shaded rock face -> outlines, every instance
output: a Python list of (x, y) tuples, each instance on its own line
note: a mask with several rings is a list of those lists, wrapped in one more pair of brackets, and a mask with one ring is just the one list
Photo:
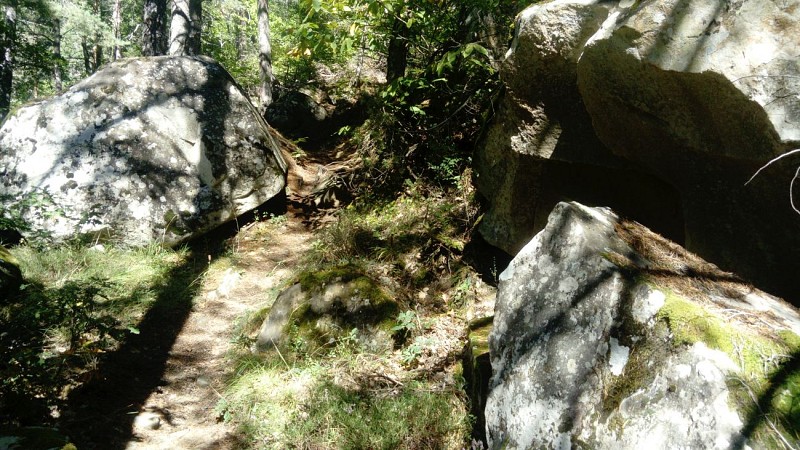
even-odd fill
[(25, 107), (8, 118), (0, 132), (1, 194), (15, 196), (39, 195), (43, 200), (24, 218), (35, 227), (48, 231), (56, 241), (82, 235), (137, 246), (155, 242), (174, 245), (201, 234), (269, 200), (284, 190), (286, 166), (266, 125), (225, 69), (209, 58), (161, 57), (119, 60), (55, 98)]
[(335, 345), (340, 339), (355, 339), (362, 346), (376, 352), (392, 350), (393, 342), (390, 329), (398, 310), (397, 304), (386, 296), (375, 283), (365, 276), (360, 276), (350, 280), (344, 279), (334, 280), (322, 286), (307, 286), (297, 283), (280, 294), (273, 305), (259, 332), (256, 343), (256, 351), (269, 351), (275, 349), (306, 347), (305, 351)]
[[(743, 431), (752, 425), (752, 415), (739, 409), (733, 379), (744, 380), (751, 369), (740, 366), (747, 343), (728, 353), (720, 349), (737, 348), (732, 342), (773, 342), (773, 332), (790, 333), (795, 346), (800, 332), (800, 314), (791, 306), (745, 285), (633, 222), (624, 222), (608, 209), (586, 207), (577, 203), (559, 203), (550, 216), (547, 226), (520, 252), (501, 275), (493, 329), (488, 339), (493, 373), (485, 412), (489, 448), (603, 448), (612, 449), (665, 448), (741, 448), (745, 445), (761, 446), (747, 437)], [(685, 285), (674, 281), (692, 277), (682, 272), (702, 271), (703, 295), (687, 299), (676, 294)], [(692, 328), (700, 318), (714, 316), (731, 328), (715, 338), (710, 325), (690, 337), (683, 327)], [(756, 314), (770, 325), (765, 328), (751, 321), (736, 322), (732, 317)], [(675, 305), (700, 311), (695, 317), (679, 316)], [(771, 356), (762, 353), (753, 366), (765, 363)], [(782, 351), (795, 352), (788, 345)]]
[(304, 148), (312, 150), (318, 148), (330, 140), (341, 127), (363, 122), (366, 118), (366, 109), (360, 102), (342, 98), (335, 102), (322, 90), (304, 92), (296, 90), (281, 89), (275, 92), (279, 94), (272, 104), (266, 109), (265, 118), (274, 128), (292, 139), (303, 140)]
[(758, 168), (772, 158), (800, 145), (800, 78), (797, 58), (800, 42), (796, 12), (800, 2), (791, 1), (779, 4), (758, 0), (728, 3), (713, 0), (621, 2), (556, 1), (532, 6), (519, 16), (518, 34), (500, 72), (509, 87), (498, 115), (476, 157), (477, 187), (491, 204), (480, 230), (487, 240), (514, 254), (542, 227), (553, 202), (541, 193), (561, 191), (557, 184), (570, 184), (568, 175), (554, 185), (545, 175), (555, 160), (596, 174), (593, 181), (577, 173), (573, 178), (583, 185), (559, 194), (557, 200), (569, 199), (612, 207), (620, 213), (642, 222), (726, 268), (733, 270), (789, 298), (800, 295), (794, 263), (800, 256), (797, 234), (800, 218), (789, 209), (787, 194), (789, 182), (794, 174), (792, 164), (776, 165), (748, 186), (743, 185)]
[(19, 290), (23, 280), (19, 264), (15, 257), (4, 247), (0, 245), (0, 303), (2, 303)]
[[(683, 241), (683, 226), (678, 195), (672, 187), (616, 156), (597, 139), (577, 86), (577, 63), (587, 39), (600, 28), (610, 13), (609, 3), (583, 3), (551, 2), (529, 8), (518, 17), (517, 33), (499, 73), (508, 87), (494, 121), (475, 156), (478, 190), (490, 202), (489, 209), (480, 226), (480, 231), (487, 241), (514, 255), (544, 226), (547, 216), (557, 202), (568, 199), (612, 207), (643, 222), (656, 224), (659, 231), (677, 241)], [(647, 195), (653, 201), (641, 202), (642, 195)]]

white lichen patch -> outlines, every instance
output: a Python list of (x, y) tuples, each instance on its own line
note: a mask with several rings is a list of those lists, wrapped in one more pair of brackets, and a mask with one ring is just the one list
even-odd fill
[(639, 295), (635, 296), (633, 304), (632, 313), (634, 320), (640, 324), (645, 325), (645, 324), (652, 325), (654, 317), (663, 306), (666, 300), (666, 296), (662, 291), (645, 287), (648, 291), (643, 295)]
[(630, 350), (628, 347), (620, 345), (617, 338), (611, 337), (609, 345), (610, 352), (609, 359), (609, 370), (613, 375), (618, 376), (622, 374), (625, 366), (629, 360)]

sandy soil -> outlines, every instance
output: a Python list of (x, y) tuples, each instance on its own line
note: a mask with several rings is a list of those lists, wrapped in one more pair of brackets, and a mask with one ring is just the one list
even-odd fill
[(236, 265), (205, 280), (202, 291), (169, 353), (163, 378), (164, 385), (148, 397), (139, 414), (134, 421), (133, 438), (126, 448), (131, 449), (222, 449), (235, 447), (233, 431), (228, 424), (221, 421), (215, 411), (226, 377), (230, 369), (226, 355), (230, 351), (236, 322), (248, 312), (264, 306), (272, 289), (277, 287), (291, 274), (291, 269), (309, 246), (313, 235), (300, 223), (298, 216), (292, 216), (286, 224), (269, 233), (267, 241), (255, 236), (256, 226), (237, 235)]
[[(213, 271), (205, 276), (200, 293), (193, 306), (168, 355), (162, 385), (149, 395), (133, 421), (132, 436), (125, 448), (133, 450), (148, 449), (224, 449), (237, 447), (235, 432), (230, 425), (222, 421), (215, 410), (227, 376), (232, 368), (226, 356), (231, 349), (236, 324), (248, 311), (252, 312), (267, 305), (269, 294), (285, 282), (302, 256), (309, 248), (313, 235), (308, 227), (309, 217), (303, 209), (290, 207), (283, 225), (253, 223), (245, 227), (234, 237), (229, 240), (233, 249), (235, 265), (224, 270)], [(317, 181), (318, 165), (308, 164), (301, 166), (292, 163), (287, 192), (291, 203), (299, 206)]]

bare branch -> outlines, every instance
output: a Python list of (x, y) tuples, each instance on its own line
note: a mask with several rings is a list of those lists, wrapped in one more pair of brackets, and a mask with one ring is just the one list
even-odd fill
[[(745, 184), (746, 185), (750, 183), (754, 179), (765, 169), (774, 163), (784, 158), (795, 154), (800, 153), (800, 148), (798, 148), (787, 152), (771, 160), (756, 171)], [(796, 204), (795, 204), (793, 191), (795, 183), (800, 177), (800, 167), (799, 165), (789, 185), (789, 198), (791, 207), (796, 213), (800, 214), (800, 210)]]
[(800, 148), (789, 151), (771, 160), (766, 164), (759, 169), (745, 184), (746, 185), (748, 184), (755, 178), (765, 169), (774, 163), (784, 158), (794, 154), (800, 153)]

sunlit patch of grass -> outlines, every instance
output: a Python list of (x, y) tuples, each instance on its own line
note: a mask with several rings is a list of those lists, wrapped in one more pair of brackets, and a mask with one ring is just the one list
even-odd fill
[(218, 405), (218, 413), (226, 420), (236, 423), (240, 430), (253, 445), (260, 448), (371, 449), (455, 449), (463, 447), (470, 433), (470, 427), (465, 403), (455, 391), (435, 389), (424, 381), (411, 381), (394, 392), (372, 390), (363, 386), (343, 386), (336, 382), (338, 370), (342, 370), (342, 358), (353, 358), (355, 354), (344, 351), (337, 354), (338, 363), (332, 365), (330, 360), (288, 362), (278, 354), (265, 361), (246, 360), (239, 365), (236, 376)]
[[(336, 222), (320, 230), (318, 239), (306, 259), (307, 270), (312, 272), (335, 266), (350, 265), (359, 267), (374, 278), (388, 280), (393, 283), (392, 290), (399, 296), (415, 301), (415, 292), (431, 286), (436, 290), (445, 290), (451, 287), (447, 280), (459, 281), (453, 277), (463, 265), (460, 261), (461, 254), (469, 238), (469, 220), (463, 207), (454, 200), (455, 193), (412, 186), (407, 192), (391, 202), (352, 205), (340, 212)], [(432, 292), (427, 298), (440, 298)]]

